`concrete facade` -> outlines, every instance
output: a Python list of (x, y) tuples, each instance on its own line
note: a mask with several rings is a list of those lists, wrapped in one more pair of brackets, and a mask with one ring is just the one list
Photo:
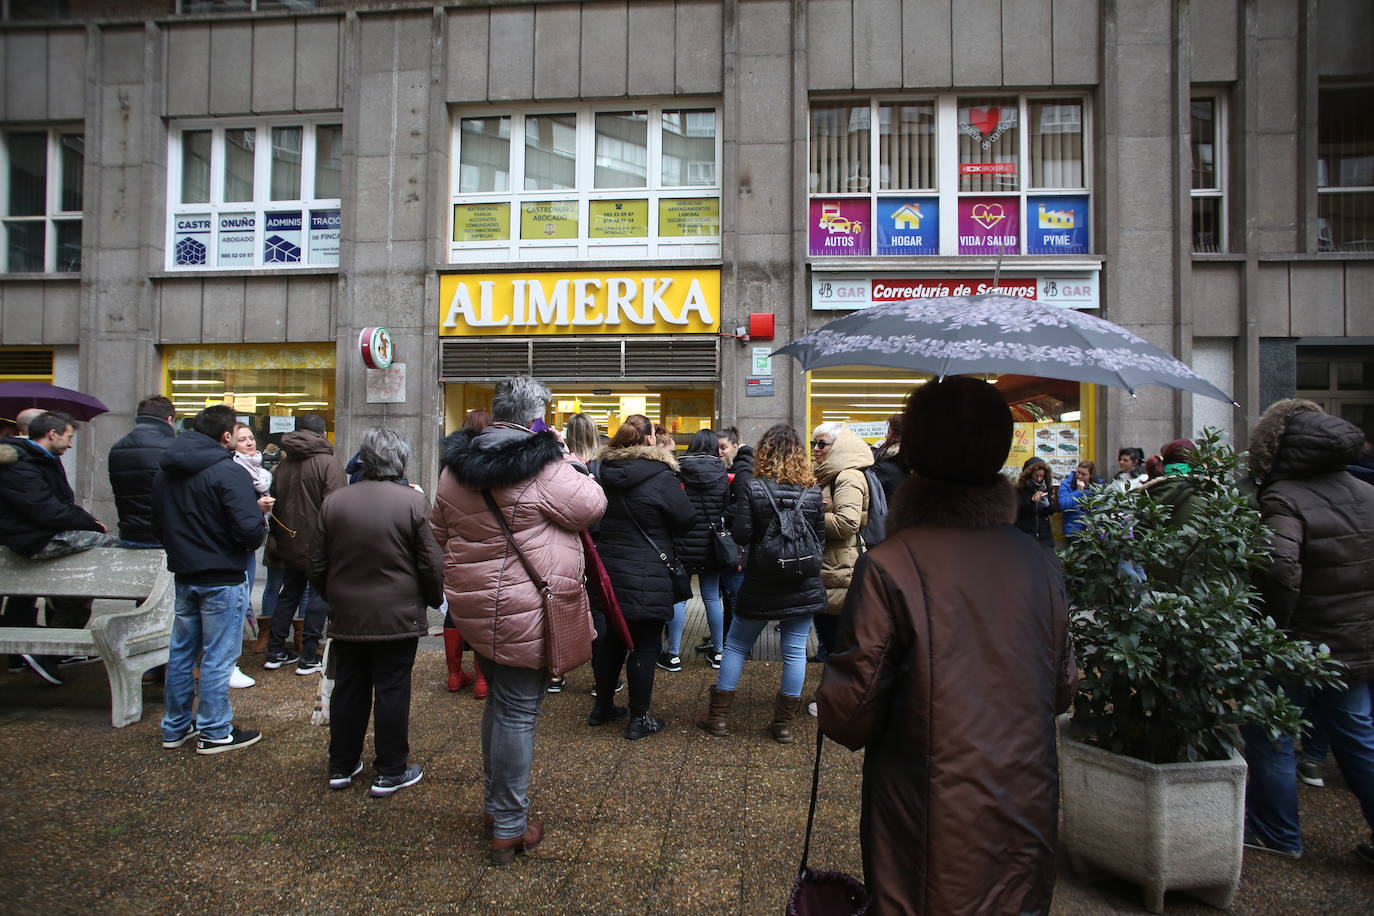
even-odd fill
[[(596, 0), (588, 2), (326, 3), (315, 11), (179, 16), (160, 11), (0, 27), (0, 128), (79, 123), (85, 132), (83, 269), (80, 276), (0, 274), (0, 346), (79, 347), (79, 387), (103, 397), (113, 411), (90, 426), (76, 475), (81, 494), (112, 518), (102, 455), (129, 426), (137, 398), (161, 387), (160, 347), (182, 344), (336, 342), (339, 441), (378, 421), (398, 427), (415, 448), (416, 479), (432, 484), (443, 415), (437, 321), (439, 277), (460, 268), (449, 263), (450, 150), (453, 107), (546, 101), (716, 99), (721, 109), (721, 257), (715, 261), (648, 262), (650, 266), (720, 268), (723, 331), (734, 330), (750, 312), (776, 315), (778, 344), (836, 316), (809, 308), (810, 278), (816, 270), (968, 268), (954, 259), (848, 259), (822, 264), (806, 255), (808, 108), (812, 98), (907, 93), (1065, 90), (1086, 97), (1091, 111), (1093, 259), (1100, 261), (1101, 313), (1204, 370), (1243, 405), (1234, 411), (1156, 389), (1100, 392), (1094, 454), (1109, 459), (1119, 444), (1160, 443), (1225, 415), (1239, 438), (1272, 398), (1294, 392), (1292, 352), (1303, 339), (1366, 345), (1374, 335), (1374, 255), (1317, 252), (1316, 105), (1319, 84), (1374, 80), (1367, 51), (1374, 15), (1362, 0)], [(166, 265), (168, 122), (173, 119), (287, 115), (337, 112), (344, 127), (340, 268), (177, 272)], [(1190, 243), (1189, 98), (1199, 88), (1220, 90), (1227, 102), (1228, 254), (1193, 254)], [(744, 398), (749, 348), (722, 338), (717, 412), (751, 438), (772, 422), (806, 423), (805, 380), (790, 362), (775, 366), (776, 396)], [(360, 327), (390, 327), (408, 371), (404, 404), (367, 404), (366, 372), (353, 349)]]

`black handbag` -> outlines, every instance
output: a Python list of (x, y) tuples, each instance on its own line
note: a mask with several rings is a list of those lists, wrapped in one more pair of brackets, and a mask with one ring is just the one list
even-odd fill
[(686, 601), (692, 598), (691, 576), (684, 566), (675, 556), (670, 559), (668, 554), (662, 550), (640, 525), (629, 508), (622, 494), (617, 494), (628, 518), (667, 569), (670, 577), (674, 602)]
[(825, 737), (818, 727), (812, 788), (801, 864), (788, 899), (785, 916), (862, 916), (868, 912), (869, 902), (867, 891), (862, 882), (847, 873), (811, 870), (808, 865), (809, 848), (817, 801), (821, 753)]
[(707, 526), (711, 537), (712, 553), (718, 567), (732, 571), (739, 571), (743, 569), (743, 552), (731, 534), (722, 523), (718, 525), (707, 519)]

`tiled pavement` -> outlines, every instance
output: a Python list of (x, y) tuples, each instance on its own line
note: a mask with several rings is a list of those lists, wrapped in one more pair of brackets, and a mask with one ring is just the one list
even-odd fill
[[(260, 686), (232, 692), (238, 723), (265, 731), (263, 743), (238, 753), (200, 758), (190, 747), (164, 752), (158, 744), (159, 688), (146, 687), (144, 720), (121, 731), (108, 725), (108, 692), (100, 665), (71, 669), (68, 687), (43, 688), (27, 674), (0, 678), (0, 887), (6, 895), (0, 913), (274, 913), (781, 914), (801, 849), (815, 720), (804, 718), (796, 745), (778, 746), (764, 732), (779, 672), (764, 645), (745, 672), (729, 738), (711, 739), (692, 726), (714, 674), (698, 656), (680, 674), (659, 673), (654, 707), (670, 721), (663, 735), (628, 743), (618, 727), (587, 728), (589, 671), (571, 673), (567, 692), (549, 697), (540, 723), (531, 798), (548, 831), (545, 844), (507, 869), (488, 868), (480, 833), (479, 701), (444, 691), (442, 653), (423, 650), (417, 660), (412, 718), (412, 758), (426, 767), (424, 781), (385, 800), (366, 797), (367, 770), (350, 791), (330, 792), (324, 784), (326, 730), (308, 724), (317, 679), (261, 670), (260, 656), (243, 659)], [(1236, 913), (1371, 913), (1374, 875), (1348, 855), (1363, 826), (1352, 796), (1339, 788), (1303, 791), (1308, 855), (1299, 863), (1249, 853)], [(861, 872), (857, 835), (860, 756), (828, 745), (813, 860), (818, 866)], [(1089, 884), (1061, 868), (1054, 914), (1141, 913), (1139, 892), (1124, 883)], [(1198, 914), (1212, 911), (1180, 895), (1170, 895), (1169, 913)], [(698, 610), (683, 645), (692, 646), (701, 630)], [(808, 692), (820, 671), (811, 665)]]

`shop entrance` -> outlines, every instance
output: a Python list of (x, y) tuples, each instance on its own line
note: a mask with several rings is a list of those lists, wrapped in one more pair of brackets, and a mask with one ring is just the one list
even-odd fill
[[(716, 391), (713, 385), (673, 385), (617, 381), (602, 384), (584, 381), (546, 383), (554, 396), (545, 422), (561, 429), (573, 413), (583, 412), (592, 418), (601, 433), (613, 437), (624, 416), (640, 414), (665, 427), (674, 435), (676, 448), (680, 451), (685, 448), (692, 434), (702, 429), (711, 428), (716, 411)], [(445, 433), (458, 429), (469, 409), (490, 409), (494, 383), (464, 382), (444, 384)]]

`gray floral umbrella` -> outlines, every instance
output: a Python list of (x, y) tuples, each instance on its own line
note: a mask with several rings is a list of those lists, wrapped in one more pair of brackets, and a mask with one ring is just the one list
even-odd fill
[(1142, 384), (1179, 389), (1234, 404), (1231, 397), (1193, 371), (1190, 367), (1136, 335), (1112, 323), (1080, 311), (1004, 295), (990, 294), (911, 300), (879, 304), (842, 317), (778, 349), (773, 355), (794, 356), (806, 371), (833, 366), (879, 366), (927, 373), (937, 376), (995, 373), (1028, 375), (1121, 387), (1133, 393)]

